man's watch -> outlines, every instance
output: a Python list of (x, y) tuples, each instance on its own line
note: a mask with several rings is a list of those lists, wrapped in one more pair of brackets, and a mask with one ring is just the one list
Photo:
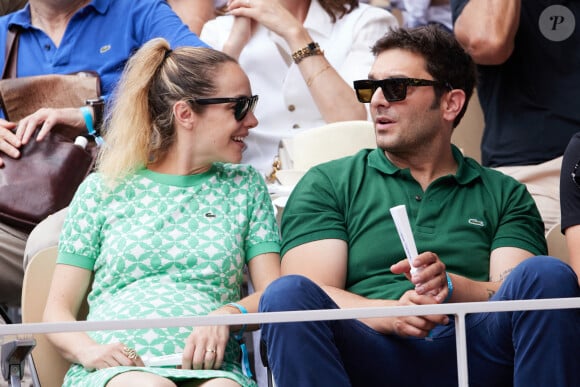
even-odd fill
[(91, 106), (93, 110), (93, 123), (96, 134), (99, 136), (101, 135), (101, 127), (103, 122), (105, 103), (103, 98), (101, 97), (94, 99), (89, 99), (85, 101), (86, 105)]

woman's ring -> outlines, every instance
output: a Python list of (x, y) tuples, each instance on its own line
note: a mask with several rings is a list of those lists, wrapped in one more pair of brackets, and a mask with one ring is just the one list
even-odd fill
[(137, 358), (137, 354), (135, 350), (135, 349), (125, 346), (122, 351), (123, 351), (123, 353), (127, 358), (131, 360), (135, 360)]
[(206, 348), (206, 352), (212, 353), (216, 353), (216, 349), (212, 348)]

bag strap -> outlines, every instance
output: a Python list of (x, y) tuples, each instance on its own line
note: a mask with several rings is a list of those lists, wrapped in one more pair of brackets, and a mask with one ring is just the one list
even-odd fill
[(2, 75), (2, 79), (12, 78), (16, 78), (16, 72), (18, 49), (18, 42), (19, 28), (13, 25), (8, 28), (6, 37), (5, 58), (5, 62), (3, 68)]

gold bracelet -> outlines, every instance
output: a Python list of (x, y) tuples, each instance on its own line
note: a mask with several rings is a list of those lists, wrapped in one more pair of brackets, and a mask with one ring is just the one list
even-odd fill
[(310, 87), (315, 79), (317, 77), (324, 72), (330, 68), (332, 67), (330, 66), (332, 65), (328, 64), (326, 66), (310, 77), (308, 79), (306, 83), (308, 87)]
[(300, 63), (303, 59), (310, 56), (319, 55), (323, 55), (323, 51), (320, 48), (319, 44), (315, 42), (311, 42), (305, 47), (298, 50), (292, 54), (292, 58), (296, 64)]

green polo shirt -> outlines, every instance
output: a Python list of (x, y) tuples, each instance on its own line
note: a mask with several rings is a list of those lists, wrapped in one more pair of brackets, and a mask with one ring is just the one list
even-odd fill
[(391, 265), (406, 257), (389, 210), (396, 205), (405, 204), (419, 253), (432, 250), (446, 265), (448, 271), (476, 280), (485, 281), (489, 279), (489, 258), (492, 251), (500, 247), (518, 247), (536, 255), (547, 254), (543, 223), (535, 204), (524, 185), (501, 173), (481, 166), (474, 159), (466, 158), (453, 146), (453, 154), (458, 164), (457, 174), (440, 177), (424, 191), (411, 175), (409, 169), (400, 169), (390, 162), (381, 149), (363, 150), (355, 155), (319, 165), (309, 170), (292, 192), (284, 210), (281, 228), (283, 242), (282, 255), (294, 247), (309, 242), (326, 239), (339, 239), (347, 242), (349, 255), (346, 289), (367, 298), (397, 299), (413, 285), (402, 275), (394, 275), (389, 269)]

